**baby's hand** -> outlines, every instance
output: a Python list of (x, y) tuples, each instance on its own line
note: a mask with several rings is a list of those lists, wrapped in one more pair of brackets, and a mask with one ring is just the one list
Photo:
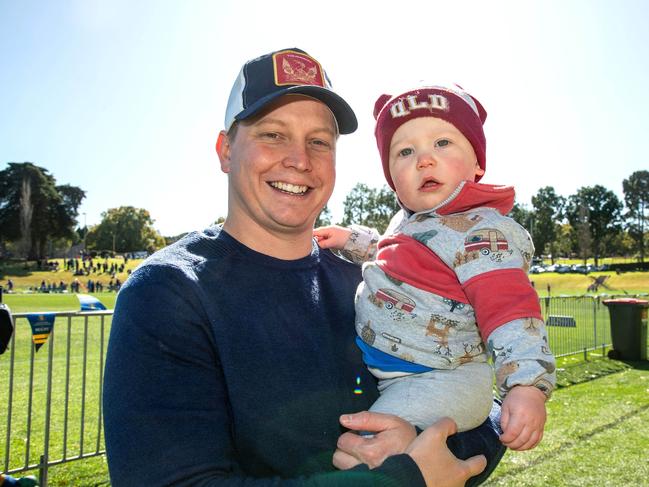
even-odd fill
[(501, 442), (510, 449), (520, 451), (534, 448), (541, 441), (546, 420), (546, 412), (545, 405), (546, 397), (538, 388), (531, 386), (515, 386), (509, 392), (503, 401), (501, 417), (501, 426), (504, 432), (500, 437)]
[(320, 227), (313, 230), (313, 234), (317, 241), (319, 246), (324, 249), (332, 248), (342, 250), (352, 232), (349, 228), (333, 225), (331, 226)]

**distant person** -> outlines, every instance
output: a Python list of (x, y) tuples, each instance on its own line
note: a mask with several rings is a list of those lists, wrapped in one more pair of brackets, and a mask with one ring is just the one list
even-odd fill
[[(288, 49), (267, 54), (246, 63), (237, 78), (227, 106), (225, 129), (218, 136), (217, 149), (222, 171), (228, 175), (228, 213), (223, 225), (191, 233), (150, 257), (134, 271), (118, 295), (108, 348), (103, 392), (107, 459), (113, 486), (197, 485), (427, 487), (460, 485), (485, 467), (485, 458), (473, 456), (484, 452), (489, 462), (482, 479), (496, 466), (504, 450), (498, 439), (496, 414), (474, 430), (449, 437), (452, 451), (468, 461), (460, 461), (447, 450), (446, 438), (455, 428), (448, 418), (418, 434), (413, 426), (395, 416), (364, 412), (377, 397), (376, 383), (363, 364), (355, 344), (353, 293), (361, 278), (358, 267), (318, 247), (312, 238), (313, 224), (334, 190), (337, 135), (354, 132), (358, 123), (348, 104), (332, 91), (321, 65), (302, 50)], [(345, 429), (375, 432), (370, 440)]]
[(482, 127), (487, 114), (479, 101), (457, 86), (434, 86), (415, 89), (395, 96), (383, 95), (375, 102), (375, 134), (386, 180), (397, 196), (402, 209), (395, 217), (381, 240), (376, 231), (361, 226), (320, 228), (314, 232), (321, 247), (339, 249), (357, 263), (367, 262), (363, 267), (363, 281), (356, 294), (356, 339), (368, 367), (379, 380), (380, 397), (369, 410), (397, 415), (422, 429), (449, 415), (463, 432), (475, 428), (487, 418), (491, 410), (493, 377), (487, 354), (493, 357), (499, 394), (504, 398), (502, 409), (503, 444), (517, 451), (533, 448), (541, 439), (546, 418), (545, 403), (555, 385), (555, 361), (550, 351), (537, 295), (526, 274), (535, 249), (527, 232), (507, 216), (514, 202), (514, 188), (477, 183), (484, 174), (486, 141)]

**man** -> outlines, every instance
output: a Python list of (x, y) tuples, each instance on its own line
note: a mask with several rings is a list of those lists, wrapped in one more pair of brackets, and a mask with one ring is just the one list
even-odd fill
[[(287, 49), (246, 62), (232, 90), (226, 114), (225, 129), (218, 137), (217, 150), (222, 170), (229, 175), (228, 213), (224, 226), (193, 233), (154, 255), (133, 273), (120, 292), (112, 324), (104, 386), (105, 434), (112, 485), (226, 485), (410, 486), (459, 485), (485, 467), (483, 456), (461, 461), (452, 456), (444, 442), (454, 431), (453, 422), (443, 421), (417, 436), (413, 427), (397, 417), (364, 412), (377, 397), (375, 381), (364, 366), (354, 342), (354, 291), (360, 280), (359, 268), (317, 247), (312, 238), (313, 223), (333, 191), (335, 176), (335, 151), (338, 134), (353, 133), (358, 123), (349, 105), (332, 91), (320, 64), (300, 49)], [(493, 422), (488, 421), (479, 429), (448, 439), (456, 453), (466, 458), (482, 451), (489, 453), (489, 472), (503, 454)], [(373, 439), (346, 432), (345, 428), (375, 432)]]

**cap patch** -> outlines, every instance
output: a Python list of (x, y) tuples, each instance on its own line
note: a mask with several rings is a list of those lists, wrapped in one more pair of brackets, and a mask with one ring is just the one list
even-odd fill
[(398, 100), (390, 106), (390, 113), (394, 119), (409, 115), (413, 111), (421, 109), (425, 109), (430, 111), (435, 110), (449, 111), (449, 102), (447, 98), (439, 94), (429, 94), (426, 96), (416, 94), (412, 94)]
[(275, 83), (278, 86), (291, 85), (312, 85), (325, 87), (325, 79), (322, 68), (316, 60), (305, 54), (294, 51), (287, 50), (278, 52), (273, 55), (273, 63), (275, 78)]

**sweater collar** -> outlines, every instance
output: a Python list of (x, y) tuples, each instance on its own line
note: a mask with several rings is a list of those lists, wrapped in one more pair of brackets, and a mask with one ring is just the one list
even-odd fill
[[(488, 207), (496, 210), (503, 215), (507, 215), (511, 210), (513, 206), (515, 197), (515, 189), (511, 186), (493, 185), (468, 181), (462, 181), (448, 198), (432, 209), (423, 211), (417, 213), (435, 213), (439, 215), (446, 215), (463, 212), (480, 207)], [(413, 213), (404, 208), (409, 215)]]

